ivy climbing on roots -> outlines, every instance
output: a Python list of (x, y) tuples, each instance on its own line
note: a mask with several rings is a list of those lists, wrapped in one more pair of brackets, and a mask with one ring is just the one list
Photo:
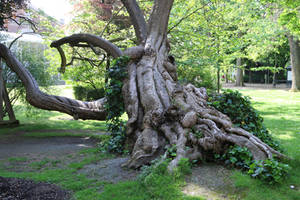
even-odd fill
[(108, 82), (105, 89), (105, 95), (107, 100), (105, 106), (107, 112), (107, 116), (106, 120), (107, 124), (107, 131), (111, 132), (111, 137), (109, 141), (105, 145), (105, 149), (111, 152), (119, 153), (123, 153), (125, 144), (125, 122), (121, 118), (121, 117), (125, 111), (123, 98), (122, 94), (123, 80), (128, 76), (126, 67), (129, 61), (129, 57), (123, 56), (114, 60), (113, 64), (111, 68), (107, 70), (106, 77), (108, 78)]

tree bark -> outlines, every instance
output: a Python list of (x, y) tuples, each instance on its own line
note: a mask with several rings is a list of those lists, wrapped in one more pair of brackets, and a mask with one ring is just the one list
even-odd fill
[(241, 69), (242, 61), (242, 59), (241, 58), (237, 58), (236, 65), (237, 69), (236, 70), (236, 82), (235, 86), (244, 86), (243, 77), (243, 69)]
[(1, 57), (0, 59), (0, 121), (2, 121), (4, 117), (3, 101), (3, 94), (2, 96), (4, 88), (3, 82), (4, 84), (2, 73), (2, 68)]
[(147, 36), (147, 25), (145, 21), (144, 16), (136, 0), (121, 0), (123, 4), (126, 8), (128, 12), (130, 15), (131, 21), (133, 25), (135, 28), (135, 32), (138, 39), (139, 43), (144, 43)]
[[(207, 97), (205, 88), (197, 88), (190, 84), (183, 86), (177, 83), (176, 65), (168, 59), (169, 48), (167, 42), (166, 30), (169, 14), (173, 1), (169, 0), (157, 0), (154, 5), (153, 12), (150, 19), (149, 31), (144, 48), (144, 54), (140, 59), (133, 61), (128, 65), (128, 71), (129, 77), (124, 81), (123, 94), (125, 101), (126, 109), (129, 119), (127, 123), (127, 135), (132, 145), (132, 150), (131, 157), (126, 166), (136, 168), (151, 161), (156, 158), (167, 153), (166, 148), (176, 145), (176, 157), (170, 162), (169, 169), (172, 170), (178, 163), (181, 158), (197, 159), (206, 157), (207, 152), (211, 151), (216, 152), (223, 152), (226, 144), (236, 144), (243, 147), (247, 147), (252, 153), (254, 158), (258, 160), (270, 158), (274, 155), (284, 156), (277, 152), (253, 135), (242, 129), (233, 127), (231, 120), (225, 115), (207, 105)], [(192, 132), (192, 128), (203, 133), (203, 138), (197, 138)]]
[[(55, 42), (51, 45), (60, 50), (61, 58), (65, 59), (61, 46), (63, 44), (77, 45), (81, 42), (105, 47), (109, 54), (116, 53), (120, 56), (124, 54), (130, 56), (131, 60), (127, 66), (128, 76), (124, 81), (122, 91), (125, 107), (128, 117), (126, 133), (127, 141), (131, 148), (131, 156), (126, 166), (136, 168), (148, 163), (162, 155), (167, 155), (167, 147), (176, 146), (176, 156), (169, 164), (170, 171), (176, 167), (181, 158), (187, 158), (191, 160), (205, 158), (209, 152), (222, 153), (230, 143), (249, 148), (255, 160), (260, 160), (276, 156), (281, 157), (285, 156), (270, 147), (252, 134), (240, 128), (235, 128), (228, 117), (207, 104), (207, 96), (205, 88), (197, 88), (191, 84), (181, 86), (177, 81), (177, 75), (175, 62), (169, 55), (170, 48), (167, 37), (167, 29), (170, 12), (173, 4), (173, 0), (155, 0), (149, 21), (146, 37), (141, 41), (139, 46), (131, 48), (123, 52), (105, 40), (90, 36), (82, 35), (71, 36)], [(101, 119), (105, 118), (104, 100), (93, 102), (81, 102), (61, 97), (48, 95), (40, 91), (33, 77), (15, 58), (4, 45), (0, 45), (0, 55), (11, 69), (16, 72), (25, 86), (28, 101), (33, 105), (42, 109), (55, 110), (73, 115), (76, 113), (78, 118)], [(132, 21), (138, 21), (139, 15), (130, 7), (133, 6), (137, 9), (138, 4), (129, 4), (136, 1), (125, 1), (129, 3), (125, 8), (130, 9)], [(199, 138), (194, 135), (193, 131), (201, 132), (204, 136)], [(136, 23), (135, 28), (141, 30), (142, 23)], [(85, 38), (95, 38), (99, 43)], [(66, 65), (62, 61), (62, 67)]]
[(290, 51), (290, 56), (292, 68), (292, 86), (290, 91), (297, 92), (300, 90), (300, 41), (291, 35), (288, 36), (289, 41)]

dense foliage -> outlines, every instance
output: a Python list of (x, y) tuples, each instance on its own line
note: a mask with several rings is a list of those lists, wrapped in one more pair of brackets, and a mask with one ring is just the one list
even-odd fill
[(73, 88), (75, 99), (81, 100), (84, 101), (91, 101), (99, 99), (104, 97), (105, 95), (105, 89), (103, 88), (91, 88), (86, 86), (86, 87), (78, 85), (74, 85)]
[[(260, 66), (264, 66), (264, 69), (259, 69), (265, 72), (269, 70), (273, 73), (278, 73), (280, 67), (284, 68), (287, 61), (286, 58), (290, 52), (281, 47), (286, 46), (287, 39), (285, 35), (286, 31), (283, 27), (274, 20), (280, 11), (279, 7), (275, 7), (270, 4), (266, 5), (261, 1), (236, 0), (222, 1), (202, 1), (193, 0), (189, 1), (177, 1), (173, 8), (169, 25), (171, 46), (172, 48), (171, 52), (175, 57), (178, 64), (179, 80), (186, 80), (198, 86), (204, 86), (208, 88), (216, 88), (218, 77), (226, 77), (226, 80), (235, 80), (234, 73), (237, 67), (250, 70), (257, 70)], [(239, 57), (243, 60), (239, 67), (236, 62)], [(250, 65), (244, 61), (251, 61), (255, 65)], [(278, 60), (284, 60), (283, 64)]]
[(218, 110), (230, 117), (235, 126), (240, 127), (253, 134), (259, 138), (273, 148), (277, 150), (281, 150), (280, 149), (278, 142), (274, 140), (266, 128), (263, 123), (263, 119), (260, 115), (258, 111), (253, 108), (249, 97), (244, 97), (240, 92), (236, 91), (228, 90), (224, 90), (222, 94), (216, 94), (210, 99), (211, 103), (210, 104)]
[(11, 19), (15, 19), (16, 17), (15, 13), (17, 10), (18, 9), (25, 8), (27, 3), (27, 0), (1, 0), (0, 3), (0, 30), (2, 29), (6, 29), (5, 24), (6, 20)]
[(119, 153), (123, 153), (124, 148), (125, 144), (125, 122), (120, 118), (125, 111), (122, 93), (123, 79), (127, 78), (127, 71), (126, 67), (129, 59), (126, 55), (115, 60), (111, 68), (108, 69), (107, 74), (108, 82), (105, 89), (105, 94), (107, 101), (105, 105), (107, 110), (107, 129), (111, 134), (111, 139), (105, 144), (105, 148), (109, 151)]
[[(223, 94), (217, 94), (213, 95), (211, 99), (209, 104), (225, 114), (230, 117), (230, 118), (236, 127), (240, 127), (255, 135), (267, 144), (278, 151), (282, 151), (282, 150), (278, 142), (274, 140), (269, 132), (263, 124), (263, 118), (259, 115), (258, 111), (253, 108), (250, 101), (250, 97), (244, 97), (240, 92), (236, 91), (228, 90), (224, 90)], [(252, 160), (252, 154), (247, 148), (243, 148), (236, 145), (234, 146), (230, 146), (222, 155), (218, 154), (214, 155), (216, 159), (223, 161), (228, 165), (235, 166), (243, 170), (248, 171), (246, 172), (255, 178), (259, 178), (266, 181), (271, 184), (271, 183), (280, 182), (288, 174), (289, 166), (278, 161), (275, 158), (262, 161), (256, 161)]]
[[(49, 64), (48, 60), (44, 57), (44, 51), (46, 47), (43, 44), (25, 41), (21, 38), (16, 42), (12, 45), (11, 50), (24, 65), (29, 71), (37, 81), (39, 85), (43, 87), (44, 90), (47, 90), (50, 85), (54, 83), (57, 79), (57, 77), (51, 76), (48, 70)], [(11, 103), (14, 105), (16, 101), (23, 101), (27, 106), (28, 111), (32, 109), (30, 105), (26, 103), (25, 96), (25, 89), (21, 81), (16, 74), (12, 71), (2, 62), (3, 71), (2, 75), (7, 88)], [(9, 46), (9, 42), (12, 38), (5, 34), (0, 34), (0, 42), (7, 43)], [(25, 113), (30, 114), (30, 111)]]

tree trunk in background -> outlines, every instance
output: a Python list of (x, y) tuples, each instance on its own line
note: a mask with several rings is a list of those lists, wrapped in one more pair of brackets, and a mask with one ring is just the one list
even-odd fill
[(4, 117), (3, 102), (3, 91), (4, 87), (3, 83), (4, 83), (2, 75), (2, 68), (1, 57), (0, 59), (0, 121), (2, 121)]
[(290, 52), (290, 56), (292, 68), (292, 86), (290, 91), (291, 91), (295, 92), (300, 91), (300, 40), (295, 38), (291, 35), (287, 38), (289, 39)]
[[(15, 124), (19, 124), (19, 121), (17, 121), (11, 104), (8, 93), (6, 87), (6, 85), (3, 79), (2, 75), (2, 71), (3, 69), (1, 65), (1, 57), (0, 60), (0, 125), (4, 124), (4, 125), (12, 123)], [(9, 119), (9, 121), (3, 121), (4, 116), (7, 112)], [(5, 109), (4, 111), (4, 107), (5, 105)]]
[(274, 89), (276, 86), (276, 72), (273, 72), (273, 82), (272, 83)]
[(240, 59), (239, 57), (236, 62), (236, 68), (237, 66), (236, 73), (236, 84), (234, 85), (239, 86), (244, 86), (243, 77), (243, 69), (241, 69), (242, 61), (241, 57)]
[(229, 75), (228, 76), (229, 71), (230, 70), (226, 69), (225, 74), (225, 82), (226, 84), (230, 82), (229, 81), (228, 77)]
[(221, 85), (219, 84), (221, 84), (220, 81), (220, 68), (218, 65), (217, 74), (217, 92), (220, 93), (220, 89)]

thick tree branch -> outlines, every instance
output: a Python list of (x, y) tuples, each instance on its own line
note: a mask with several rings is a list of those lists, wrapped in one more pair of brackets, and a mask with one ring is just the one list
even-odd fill
[(135, 31), (137, 37), (139, 42), (141, 43), (145, 42), (145, 40), (147, 36), (147, 25), (143, 14), (136, 0), (121, 0), (123, 4), (126, 8), (130, 16), (132, 24), (133, 24)]
[(155, 0), (151, 15), (149, 21), (149, 32), (145, 46), (146, 54), (151, 54), (151, 52), (155, 52), (158, 53), (159, 48), (163, 46), (167, 46), (167, 34), (167, 30), (169, 19), (170, 12), (173, 4), (174, 0)]
[(157, 34), (165, 34), (168, 26), (169, 17), (170, 13), (174, 0), (155, 0), (153, 10), (150, 17), (150, 31), (152, 32), (157, 31)]
[(50, 47), (55, 47), (59, 51), (61, 58), (61, 65), (60, 72), (64, 72), (65, 71), (66, 63), (66, 58), (63, 49), (60, 47), (65, 44), (70, 44), (70, 46), (77, 46), (83, 45), (78, 43), (87, 43), (87, 45), (95, 51), (95, 47), (98, 47), (104, 50), (115, 58), (119, 57), (123, 55), (122, 51), (116, 46), (110, 42), (109, 41), (97, 36), (90, 34), (73, 34), (73, 35), (60, 39), (51, 43)]
[(71, 99), (64, 97), (52, 95), (49, 95), (41, 91), (40, 90), (36, 81), (32, 76), (28, 70), (19, 62), (8, 48), (4, 45), (0, 43), (0, 57), (5, 61), (7, 65), (11, 70), (15, 72), (22, 82), (25, 87), (26, 91), (26, 98), (29, 103), (34, 106), (41, 109), (57, 111), (68, 114), (74, 117), (74, 119), (86, 119), (101, 120), (105, 120), (106, 116), (106, 112), (104, 106), (105, 100), (104, 98), (93, 102), (85, 102)]
[(88, 45), (92, 45), (93, 47), (97, 47), (101, 48), (111, 55), (115, 58), (116, 58), (123, 55), (122, 51), (115, 45), (110, 42), (109, 41), (95, 35), (89, 34), (73, 34), (73, 35), (66, 37), (63, 38), (56, 41), (52, 42), (50, 46), (56, 48), (65, 44), (75, 45), (81, 43), (87, 43)]

